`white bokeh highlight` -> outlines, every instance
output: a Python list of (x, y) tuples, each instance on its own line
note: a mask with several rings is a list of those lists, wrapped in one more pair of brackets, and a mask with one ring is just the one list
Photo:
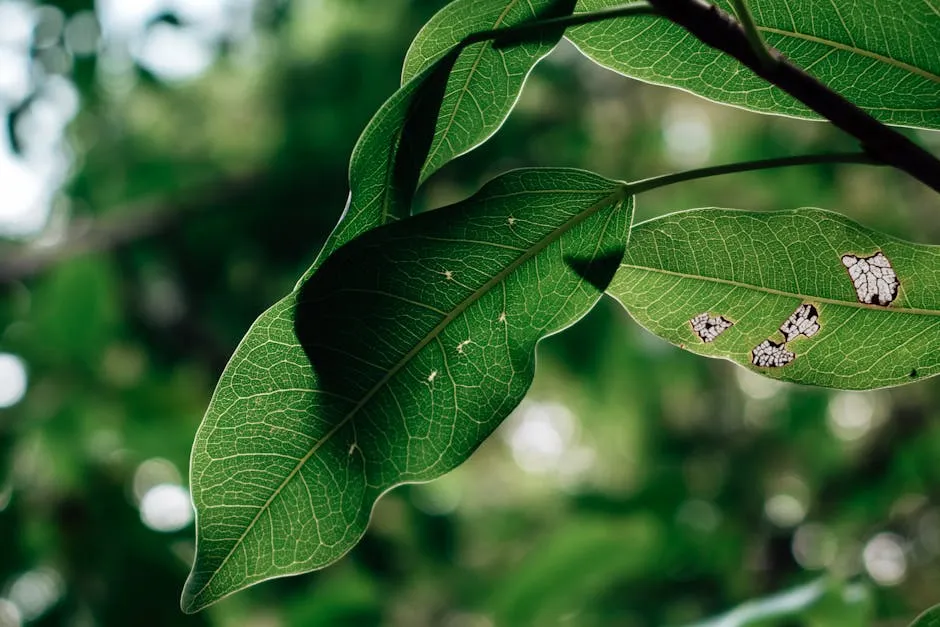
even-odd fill
[(0, 627), (22, 627), (23, 623), (22, 616), (17, 606), (11, 601), (4, 598), (0, 598)]
[(894, 586), (903, 582), (906, 576), (908, 567), (903, 538), (895, 534), (886, 532), (878, 534), (869, 540), (863, 551), (863, 561), (865, 569), (873, 580), (881, 586)]
[(194, 515), (189, 493), (186, 489), (181, 486), (172, 484), (160, 484), (147, 491), (141, 500), (140, 507), (140, 515), (144, 524), (155, 531), (170, 532), (181, 530), (193, 522)]
[(28, 377), (25, 362), (17, 356), (9, 353), (0, 353), (0, 408), (7, 408), (16, 405), (25, 395), (28, 385)]
[(876, 393), (843, 391), (835, 393), (830, 399), (827, 414), (827, 425), (831, 433), (839, 440), (849, 443), (857, 441), (865, 436), (876, 427), (881, 417), (881, 411)]
[(32, 621), (38, 619), (56, 604), (61, 598), (65, 591), (65, 583), (61, 575), (56, 571), (50, 568), (40, 568), (22, 573), (17, 577), (9, 587), (7, 597), (18, 609), (23, 621)]

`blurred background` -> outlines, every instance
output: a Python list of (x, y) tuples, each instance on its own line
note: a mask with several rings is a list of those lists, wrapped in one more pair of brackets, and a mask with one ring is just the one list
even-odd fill
[[(574, 328), (542, 343), (535, 386), (526, 401), (465, 465), (436, 483), (398, 488), (379, 502), (368, 536), (346, 559), (319, 573), (264, 583), (192, 617), (179, 613), (178, 598), (195, 546), (186, 475), (191, 441), (222, 367), (255, 317), (292, 287), (343, 208), (348, 156), (362, 127), (398, 84), (401, 60), (413, 36), (443, 0), (70, 0), (53, 3), (0, 0), (0, 627), (198, 625), (253, 627), (348, 625), (487, 627), (507, 625), (674, 626), (710, 619), (750, 600), (779, 595), (731, 616), (785, 610), (761, 625), (825, 627), (902, 626), (940, 596), (940, 378), (872, 393), (846, 393), (775, 383), (723, 362), (688, 355), (647, 334), (607, 300)], [(491, 142), (436, 174), (420, 192), (419, 206), (429, 209), (463, 198), (500, 170), (531, 165), (574, 166), (629, 180), (707, 164), (851, 148), (852, 143), (823, 124), (757, 115), (627, 79), (594, 67), (565, 42), (533, 73), (511, 119)], [(869, 226), (916, 241), (940, 244), (940, 198), (901, 174), (882, 168), (826, 165), (738, 175), (662, 189), (639, 198), (637, 219), (707, 205), (769, 210), (811, 205), (839, 211)], [(917, 139), (940, 151), (940, 134), (921, 133)]]

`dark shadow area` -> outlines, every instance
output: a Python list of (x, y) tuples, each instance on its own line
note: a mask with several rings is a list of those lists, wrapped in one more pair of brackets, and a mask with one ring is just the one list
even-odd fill
[(428, 156), (434, 139), (437, 122), (445, 94), (448, 80), (452, 70), (463, 49), (462, 47), (455, 47), (438, 60), (422, 82), (414, 91), (407, 106), (407, 111), (397, 144), (392, 143), (389, 147), (392, 170), (391, 192), (398, 206), (409, 206), (419, 183), (422, 169)]
[[(551, 43), (557, 41), (564, 35), (565, 26), (549, 25), (543, 28), (511, 33), (493, 40), (492, 45), (494, 49), (503, 49), (527, 43)], [(553, 19), (567, 16), (573, 13), (578, 0), (556, 0), (530, 22)], [(518, 26), (523, 26), (528, 22), (523, 22)]]
[[(389, 146), (392, 169), (392, 178), (390, 182), (393, 197), (398, 206), (410, 206), (421, 177), (421, 173), (431, 149), (449, 78), (455, 64), (471, 38), (454, 47), (434, 63), (433, 67), (410, 97), (404, 122), (399, 135), (399, 141)], [(527, 43), (550, 43), (558, 41), (564, 34), (564, 27), (554, 26), (528, 34), (500, 39), (491, 43), (493, 48), (504, 49)], [(556, 0), (537, 15), (532, 21), (561, 17), (572, 13), (577, 0)]]
[(575, 273), (602, 293), (607, 289), (623, 258), (625, 251), (624, 246), (613, 250), (603, 252), (593, 259), (586, 259), (574, 256), (566, 255), (563, 259)]

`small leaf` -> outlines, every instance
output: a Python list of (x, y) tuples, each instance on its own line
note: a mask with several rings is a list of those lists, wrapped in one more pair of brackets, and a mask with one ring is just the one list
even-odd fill
[[(422, 175), (422, 181), (449, 161), (482, 143), (498, 130), (514, 107), (528, 74), (535, 64), (551, 51), (563, 34), (561, 29), (544, 34), (535, 41), (526, 41), (507, 47), (495, 48), (490, 41), (472, 44), (463, 51), (454, 65), (443, 100), (433, 142)], [(470, 34), (516, 25), (529, 21), (569, 15), (574, 10), (575, 0), (455, 0), (440, 11), (422, 28), (411, 45), (404, 63), (402, 81), (408, 81)]]
[[(885, 0), (752, 0), (747, 4), (765, 41), (827, 85), (885, 123), (936, 129), (940, 128), (940, 30), (940, 10), (933, 1)], [(763, 81), (734, 59), (703, 44), (680, 27), (660, 17), (643, 16), (595, 23), (569, 29), (566, 36), (592, 60), (617, 72), (649, 82), (681, 88), (716, 101), (757, 111), (816, 119), (817, 115), (787, 94)], [(622, 4), (621, 0), (579, 0), (577, 12), (594, 11)], [(717, 0), (713, 3), (733, 14), (731, 0)]]
[[(625, 186), (579, 170), (526, 170), (508, 173), (492, 181), (470, 200), (370, 231), (332, 254), (297, 294), (296, 334), (304, 347), (299, 357), (281, 322), (292, 317), (292, 299), (276, 304), (240, 347), (219, 387), (195, 442), (192, 463), (193, 499), (200, 517), (197, 558), (184, 594), (183, 609), (192, 612), (244, 587), (269, 578), (305, 572), (326, 566), (343, 556), (363, 536), (375, 499), (396, 484), (434, 479), (466, 459), (516, 405), (530, 385), (534, 369), (534, 348), (539, 339), (572, 323), (588, 311), (603, 293), (568, 265), (574, 259), (583, 271), (590, 260), (621, 256), (629, 233), (632, 201), (625, 196)], [(605, 287), (616, 267), (609, 264)], [(594, 282), (602, 279), (587, 269)]]
[(910, 626), (911, 627), (940, 627), (940, 604), (927, 610), (916, 618)]
[[(800, 624), (837, 624), (843, 627), (869, 625), (871, 616), (871, 593), (863, 584), (849, 583), (826, 578), (821, 578), (791, 589), (762, 598), (751, 600), (716, 618), (697, 623), (688, 627), (752, 627), (788, 624), (786, 620), (803, 619)], [(819, 619), (830, 616), (839, 617), (837, 622)]]
[(702, 355), (726, 358), (766, 376), (793, 382), (848, 389), (870, 389), (913, 382), (940, 373), (940, 247), (910, 243), (867, 229), (837, 214), (810, 208), (770, 213), (758, 213), (709, 208), (667, 215), (635, 226), (631, 235), (631, 244), (609, 290), (641, 325), (678, 346)]

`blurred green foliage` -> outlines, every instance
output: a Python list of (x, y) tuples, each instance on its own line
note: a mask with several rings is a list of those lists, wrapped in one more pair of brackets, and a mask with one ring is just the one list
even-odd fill
[[(70, 165), (45, 229), (29, 239), (8, 237), (0, 246), (0, 352), (21, 358), (29, 379), (24, 398), (0, 411), (0, 625), (203, 625), (263, 627), (334, 625), (618, 625), (637, 627), (703, 622), (743, 603), (809, 585), (825, 574), (827, 590), (804, 611), (768, 617), (761, 625), (820, 627), (903, 625), (940, 598), (940, 389), (935, 379), (892, 390), (856, 394), (778, 384), (675, 349), (641, 331), (614, 303), (604, 302), (577, 326), (541, 344), (535, 387), (522, 407), (464, 466), (439, 481), (395, 490), (380, 501), (367, 537), (345, 560), (320, 573), (265, 583), (194, 616), (180, 615), (177, 598), (193, 554), (193, 530), (170, 495), (152, 512), (145, 503), (156, 487), (184, 485), (190, 444), (220, 370), (254, 317), (292, 287), (344, 207), (347, 158), (362, 127), (399, 82), (401, 63), (412, 36), (444, 2), (425, 0), (262, 0), (219, 5), (250, 8), (249, 29), (219, 30), (209, 44), (210, 66), (175, 79), (141, 53), (152, 32), (199, 27), (189, 8), (208, 2), (164, 2), (122, 46), (104, 19), (115, 3), (97, 6), (105, 34), (95, 54), (78, 54), (61, 32), (32, 31), (30, 94), (4, 102), (11, 155), (25, 162), (39, 139), (36, 107), (64, 77), (80, 103), (60, 149)], [(492, 141), (431, 177), (419, 195), (426, 209), (465, 197), (498, 172), (516, 166), (573, 166), (628, 180), (696, 165), (849, 148), (850, 142), (823, 124), (753, 114), (618, 77), (583, 60), (564, 43), (530, 77), (515, 113)], [(637, 219), (708, 205), (767, 210), (811, 205), (839, 211), (868, 226), (915, 241), (940, 242), (940, 203), (929, 191), (890, 169), (826, 166), (744, 174), (659, 190), (638, 200)], [(96, 9), (90, 1), (52, 3), (67, 17)], [(11, 196), (11, 169), (0, 170), (0, 204)], [(1, 9), (39, 6), (0, 0)], [(919, 136), (936, 149), (936, 134)]]

